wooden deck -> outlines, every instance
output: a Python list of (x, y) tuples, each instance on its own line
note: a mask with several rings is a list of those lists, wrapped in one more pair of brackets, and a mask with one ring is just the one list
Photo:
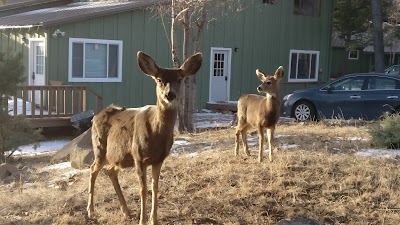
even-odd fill
[(227, 111), (236, 112), (237, 110), (237, 101), (221, 101), (217, 102), (207, 102), (206, 105), (206, 109), (214, 111), (221, 112)]
[(72, 115), (89, 110), (87, 104), (88, 101), (95, 101), (95, 109), (92, 111), (99, 112), (102, 108), (102, 97), (90, 90), (89, 90), (87, 86), (63, 85), (59, 84), (58, 85), (36, 86), (18, 86), (17, 93), (13, 96), (8, 96), (8, 104), (9, 114), (14, 117), (14, 116), (21, 115), (27, 118), (31, 123), (32, 127), (36, 128), (55, 127), (71, 126), (70, 119)]

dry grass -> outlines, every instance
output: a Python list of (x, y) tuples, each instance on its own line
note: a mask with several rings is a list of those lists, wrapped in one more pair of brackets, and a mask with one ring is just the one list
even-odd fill
[[(182, 135), (178, 138), (187, 138), (193, 145), (185, 147), (183, 155), (168, 157), (163, 166), (160, 180), (159, 213), (160, 224), (275, 224), (279, 220), (289, 218), (297, 215), (311, 217), (325, 224), (398, 224), (400, 220), (400, 176), (398, 172), (400, 168), (398, 160), (357, 157), (351, 154), (361, 149), (370, 147), (370, 142), (363, 140), (351, 140), (355, 137), (369, 138), (365, 128), (333, 126), (322, 123), (318, 124), (280, 124), (276, 130), (277, 142), (280, 147), (274, 154), (274, 160), (271, 164), (267, 159), (261, 164), (257, 162), (257, 146), (250, 147), (252, 157), (244, 157), (242, 146), (239, 158), (234, 158), (234, 129), (209, 131), (194, 135)], [(95, 219), (88, 219), (86, 215), (88, 171), (69, 179), (69, 185), (63, 190), (48, 187), (51, 180), (57, 178), (62, 171), (48, 173), (40, 172), (43, 163), (31, 166), (30, 173), (24, 178), (34, 184), (20, 195), (17, 188), (7, 184), (0, 188), (0, 224), (137, 224), (139, 219), (139, 198), (136, 177), (131, 169), (120, 172), (120, 182), (129, 207), (132, 211), (133, 218), (129, 219), (123, 218), (116, 195), (108, 178), (104, 173), (99, 175), (95, 189)], [(281, 146), (296, 143), (297, 147), (286, 149)], [(195, 156), (189, 154), (194, 151), (201, 152)], [(256, 137), (255, 133), (248, 138)]]

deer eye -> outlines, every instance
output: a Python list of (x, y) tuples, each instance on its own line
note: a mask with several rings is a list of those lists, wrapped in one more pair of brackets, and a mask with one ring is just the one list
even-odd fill
[(267, 81), (266, 83), (267, 85), (271, 85), (271, 81)]

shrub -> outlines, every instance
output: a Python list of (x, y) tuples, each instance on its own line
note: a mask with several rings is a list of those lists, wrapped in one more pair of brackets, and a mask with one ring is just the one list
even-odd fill
[(24, 81), (24, 67), (22, 63), (22, 55), (9, 52), (4, 53), (0, 52), (0, 162), (4, 161), (16, 151), (19, 146), (37, 141), (41, 136), (39, 131), (32, 129), (28, 121), (24, 118), (20, 116), (17, 116), (13, 118), (8, 114), (8, 101), (7, 96), (11, 96), (15, 94), (17, 87), (17, 85)]
[(393, 114), (386, 114), (380, 122), (370, 126), (369, 131), (370, 134), (372, 138), (372, 142), (377, 145), (392, 149), (400, 148), (400, 116), (397, 112)]

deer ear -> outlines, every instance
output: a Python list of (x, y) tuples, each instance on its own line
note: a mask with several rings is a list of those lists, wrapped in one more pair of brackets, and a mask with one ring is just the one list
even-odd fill
[(261, 82), (264, 82), (266, 78), (265, 74), (258, 69), (257, 68), (256, 73), (257, 77), (259, 78)]
[(202, 53), (196, 53), (188, 58), (182, 65), (180, 68), (183, 73), (183, 75), (184, 77), (193, 75), (200, 69), (202, 62)]
[(279, 66), (275, 73), (274, 77), (276, 78), (274, 79), (280, 80), (284, 75), (284, 70), (282, 66)]
[(148, 55), (143, 52), (139, 51), (138, 50), (137, 57), (138, 64), (140, 68), (144, 73), (154, 77), (156, 77), (158, 73), (159, 68), (153, 59)]

